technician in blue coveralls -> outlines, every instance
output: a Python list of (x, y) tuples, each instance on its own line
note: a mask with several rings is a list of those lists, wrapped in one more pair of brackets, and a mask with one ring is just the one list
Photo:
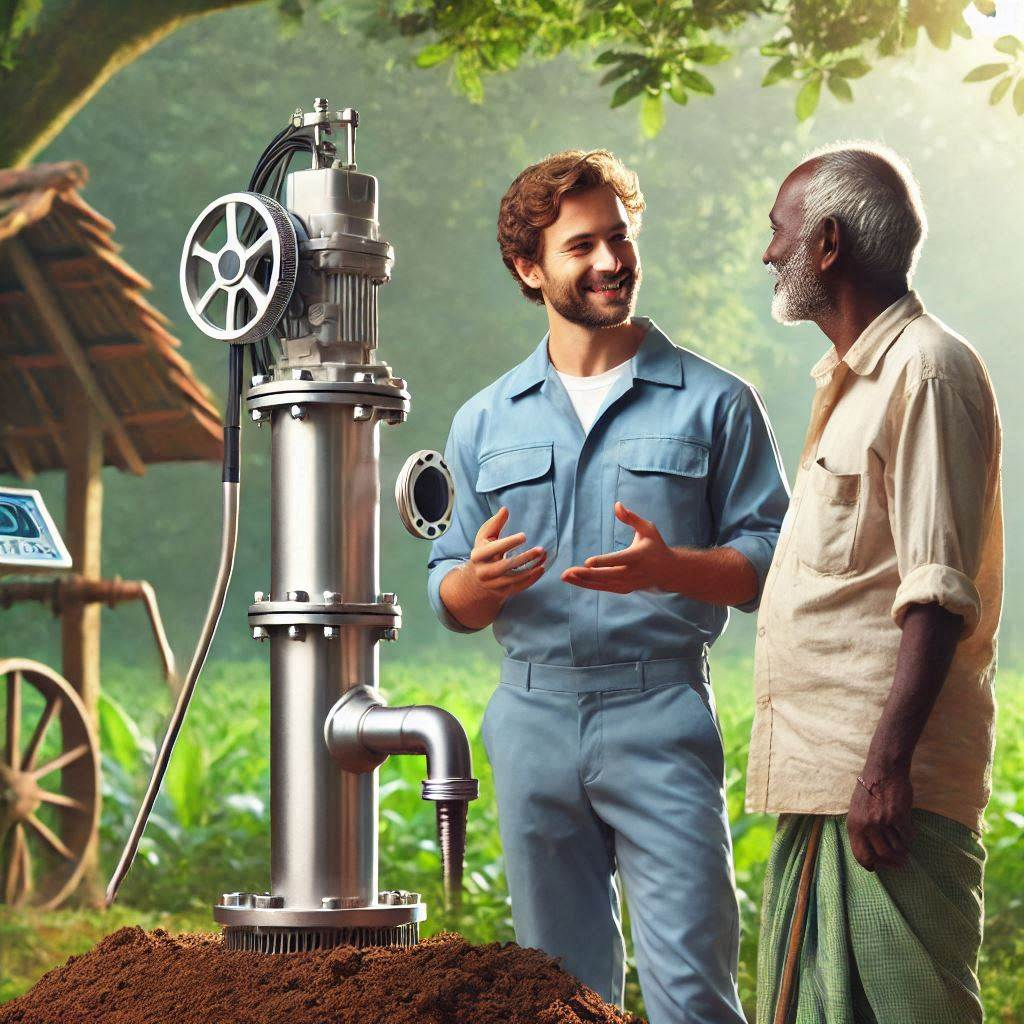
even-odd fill
[(724, 789), (724, 759), (709, 682), (707, 650), (726, 626), (728, 605), (754, 610), (789, 499), (773, 438), (758, 397), (748, 384), (703, 358), (677, 347), (649, 320), (632, 316), (641, 273), (636, 241), (644, 204), (636, 176), (606, 151), (555, 154), (522, 172), (502, 199), (498, 230), (503, 259), (527, 297), (546, 307), (550, 331), (528, 358), (462, 406), (454, 419), (445, 455), (458, 487), (454, 522), (432, 548), (428, 594), (444, 625), (468, 633), (491, 625), (507, 656), (484, 718), (483, 737), (493, 769), (517, 941), (561, 958), (566, 968), (609, 1001), (622, 1001), (624, 952), (614, 874), (618, 869), (630, 906), (640, 980), (651, 1024), (730, 1024), (744, 1020), (737, 993), (738, 917)]

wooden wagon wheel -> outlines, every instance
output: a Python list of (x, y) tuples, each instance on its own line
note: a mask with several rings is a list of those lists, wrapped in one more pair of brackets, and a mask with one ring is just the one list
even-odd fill
[(98, 828), (100, 807), (99, 756), (97, 740), (80, 697), (64, 678), (45, 665), (24, 658), (0, 659), (0, 691), (6, 701), (0, 757), (0, 903), (49, 909), (58, 906), (75, 888), (85, 867), (84, 855)]

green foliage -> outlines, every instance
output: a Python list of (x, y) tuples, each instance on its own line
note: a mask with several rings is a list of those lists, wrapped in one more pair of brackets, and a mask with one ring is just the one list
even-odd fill
[(35, 25), (42, 9), (44, 0), (9, 0), (0, 7), (0, 70), (9, 70), (13, 67), (15, 51), (23, 36), (31, 32)]
[(802, 122), (812, 116), (818, 106), (823, 78), (822, 72), (815, 72), (808, 79), (797, 94), (795, 107), (797, 119)]
[(664, 125), (665, 121), (665, 112), (660, 95), (647, 94), (643, 97), (641, 112), (641, 124), (644, 135), (649, 138), (656, 137)]
[(989, 94), (989, 104), (995, 106), (1010, 93), (1013, 85), (1012, 104), (1017, 115), (1024, 116), (1024, 43), (1014, 35), (1004, 35), (994, 42), (994, 49), (1002, 54), (1009, 56), (1011, 60), (983, 64), (974, 68), (965, 76), (964, 81), (968, 83), (976, 83), (987, 82), (997, 78)]
[[(174, 910), (209, 905), (208, 879), (223, 877), (227, 888), (249, 887), (263, 891), (267, 849), (269, 771), (267, 766), (269, 699), (266, 688), (250, 681), (265, 674), (264, 666), (213, 666), (206, 671), (178, 740), (155, 809), (122, 898), (128, 903)], [(157, 703), (139, 703), (134, 715), (109, 692), (122, 692), (126, 702), (154, 696), (152, 682), (136, 673), (124, 673), (121, 686), (107, 686), (99, 707), (103, 764), (104, 812), (101, 824), (101, 848), (105, 863), (113, 866), (127, 836), (142, 797), (169, 708), (166, 691), (160, 691)], [(239, 877), (238, 885), (227, 884), (232, 876)]]
[[(807, 120), (817, 109), (823, 81), (837, 100), (850, 103), (854, 95), (848, 80), (864, 76), (876, 61), (913, 48), (922, 32), (936, 49), (949, 50), (954, 36), (971, 37), (964, 15), (969, 0), (790, 0), (781, 3), (770, 0), (541, 0), (388, 0), (383, 4), (392, 33), (407, 36), (431, 35), (435, 40), (420, 51), (415, 63), (428, 68), (452, 60), (455, 81), (472, 102), (482, 102), (484, 76), (516, 66), (523, 54), (546, 60), (564, 51), (613, 45), (598, 54), (594, 65), (602, 70), (601, 85), (615, 84), (609, 103), (613, 109), (640, 97), (640, 126), (645, 137), (657, 135), (664, 123), (664, 110), (655, 100), (667, 95), (678, 104), (686, 104), (690, 94), (713, 95), (714, 83), (695, 68), (728, 61), (751, 37), (741, 30), (766, 18), (773, 29), (781, 23), (760, 53), (774, 59), (761, 84), (768, 86), (791, 79), (801, 84), (796, 101), (797, 120)], [(1020, 44), (1012, 36), (997, 42), (1007, 54), (1016, 55)], [(989, 5), (978, 1), (980, 11)]]

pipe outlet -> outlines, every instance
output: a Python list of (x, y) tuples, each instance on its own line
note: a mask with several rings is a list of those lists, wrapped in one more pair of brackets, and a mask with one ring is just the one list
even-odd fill
[(434, 706), (387, 707), (382, 694), (367, 685), (349, 690), (333, 707), (325, 723), (325, 740), (330, 754), (345, 771), (371, 772), (392, 754), (424, 754), (427, 762), (427, 777), (422, 784), (422, 798), (435, 802), (445, 901), (450, 910), (460, 906), (463, 866), (466, 844), (467, 802), (478, 797), (479, 783), (473, 776), (470, 744), (461, 723), (449, 712)]
[(479, 789), (478, 780), (473, 777), (471, 748), (464, 729), (456, 717), (440, 707), (422, 705), (388, 708), (382, 693), (368, 686), (359, 686), (348, 691), (335, 705), (327, 716), (324, 732), (326, 744), (332, 757), (345, 770), (360, 773), (372, 771), (392, 754), (425, 754), (427, 765), (427, 777), (423, 782), (422, 799), (438, 801), (477, 799)]

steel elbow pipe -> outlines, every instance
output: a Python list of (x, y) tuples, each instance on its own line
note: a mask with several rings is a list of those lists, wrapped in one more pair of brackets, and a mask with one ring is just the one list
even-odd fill
[(468, 737), (457, 718), (442, 708), (431, 706), (387, 707), (381, 694), (366, 685), (349, 690), (328, 713), (324, 729), (325, 740), (330, 754), (345, 771), (371, 772), (392, 754), (420, 754), (426, 757), (427, 777), (422, 784), (422, 797), (435, 803), (439, 847), (446, 907), (454, 910), (460, 906), (468, 811), (468, 802), (478, 797), (479, 783), (472, 775), (472, 759)]
[(372, 771), (392, 754), (418, 754), (426, 756), (427, 773), (422, 792), (423, 799), (439, 801), (476, 799), (479, 791), (478, 780), (473, 777), (471, 748), (465, 730), (455, 716), (440, 707), (421, 705), (388, 708), (379, 692), (364, 686), (349, 690), (329, 713), (325, 725), (325, 739), (332, 757), (346, 770), (358, 772)]
[(365, 746), (379, 753), (410, 753), (426, 755), (427, 775), (423, 782), (422, 797), (428, 800), (472, 800), (478, 796), (478, 781), (473, 777), (470, 744), (461, 723), (449, 711), (433, 706), (413, 706), (393, 708), (379, 706), (370, 709), (362, 719), (359, 737)]

